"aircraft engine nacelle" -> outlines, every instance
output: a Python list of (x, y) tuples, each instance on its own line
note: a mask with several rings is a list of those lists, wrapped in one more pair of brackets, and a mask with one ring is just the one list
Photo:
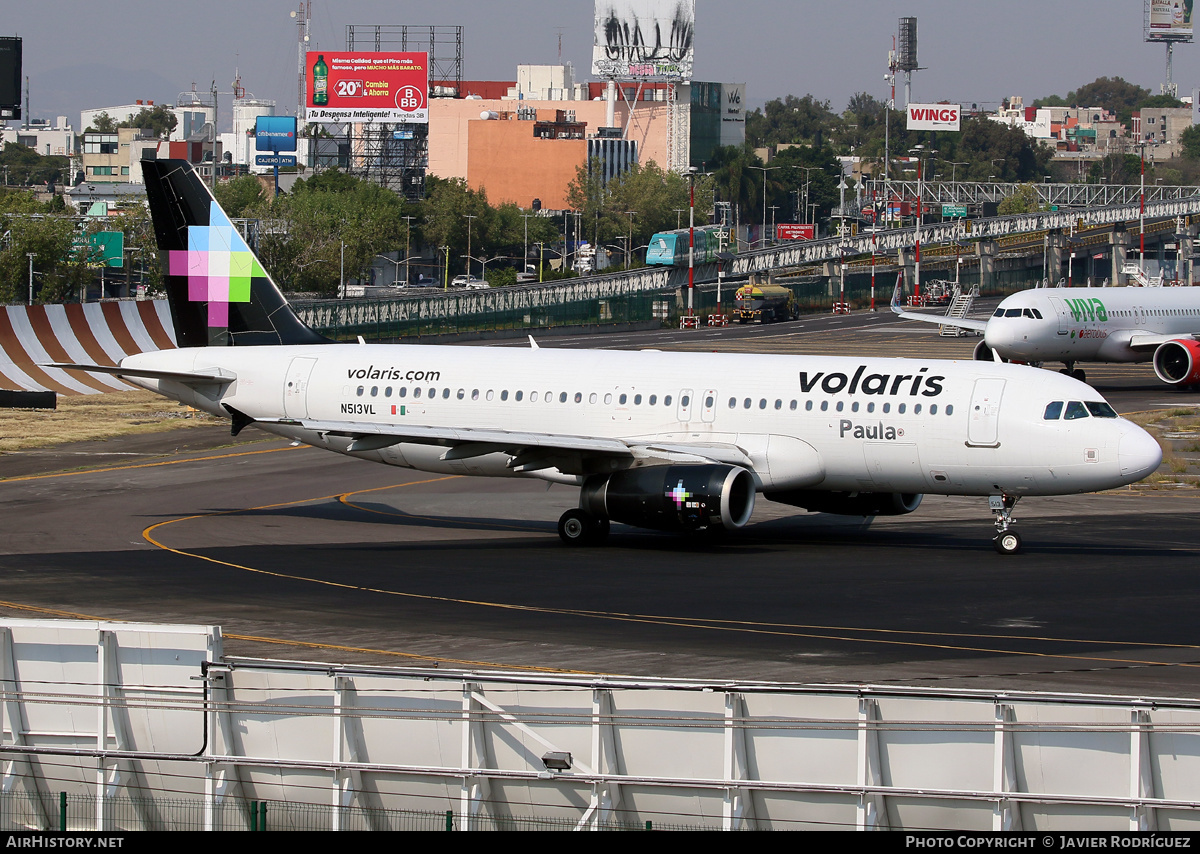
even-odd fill
[(668, 531), (690, 531), (716, 526), (731, 529), (741, 528), (747, 523), (753, 510), (756, 493), (755, 479), (748, 470), (735, 466), (712, 464), (669, 465), (640, 468), (589, 478), (582, 489), (580, 508), (596, 516), (643, 528)]
[(780, 493), (766, 493), (765, 497), (769, 500), (800, 507), (810, 511), (853, 516), (881, 516), (904, 515), (914, 511), (920, 506), (923, 494), (895, 493), (854, 493), (807, 490), (797, 490)]
[[(997, 361), (997, 354), (986, 344), (984, 340), (980, 340), (975, 347), (973, 351), (973, 360), (978, 361)], [(1007, 362), (1007, 359), (1001, 358), (998, 361)]]
[(1163, 382), (1174, 385), (1192, 385), (1200, 383), (1200, 342), (1190, 339), (1179, 339), (1163, 343), (1155, 351), (1153, 362), (1155, 373)]

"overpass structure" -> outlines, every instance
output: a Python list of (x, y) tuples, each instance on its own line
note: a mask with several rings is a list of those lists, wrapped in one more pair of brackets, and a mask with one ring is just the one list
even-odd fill
[[(919, 198), (926, 207), (946, 204), (973, 205), (1001, 201), (1027, 187), (1033, 187), (1039, 205), (1081, 208), (1090, 208), (1139, 203), (1143, 192), (1147, 202), (1184, 199), (1197, 194), (1197, 187), (1186, 185), (1148, 185), (1143, 188), (1140, 184), (1124, 185), (1069, 183), (969, 182), (941, 182), (906, 180), (891, 180), (885, 195), (883, 181), (872, 181), (869, 185), (873, 195), (879, 200), (888, 195), (895, 199), (914, 202)], [(846, 217), (863, 208), (863, 202), (847, 202), (845, 207)], [(833, 216), (840, 216), (841, 208), (834, 208)]]
[[(922, 244), (936, 244), (967, 240), (994, 240), (1024, 233), (1066, 232), (1102, 226), (1122, 227), (1143, 217), (1148, 220), (1200, 216), (1200, 195), (1194, 194), (1187, 197), (1146, 202), (1144, 213), (1137, 202), (1088, 209), (1050, 211), (921, 225)], [(739, 255), (730, 264), (730, 275), (736, 278), (759, 272), (820, 264), (847, 256), (894, 253), (914, 247), (916, 239), (916, 228), (892, 229), (849, 237), (836, 237), (768, 247)]]

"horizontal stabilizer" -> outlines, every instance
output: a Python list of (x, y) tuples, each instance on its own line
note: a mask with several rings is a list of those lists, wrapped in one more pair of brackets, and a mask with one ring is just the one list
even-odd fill
[(172, 381), (187, 385), (228, 384), (236, 379), (235, 375), (222, 369), (216, 369), (212, 372), (203, 373), (195, 372), (184, 372), (110, 366), (63, 363), (53, 363), (40, 366), (69, 370), (77, 370), (92, 373), (101, 373), (121, 377), (134, 377)]

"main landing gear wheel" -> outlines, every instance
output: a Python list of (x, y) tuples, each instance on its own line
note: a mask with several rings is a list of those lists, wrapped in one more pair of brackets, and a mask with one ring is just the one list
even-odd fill
[(1010, 530), (1006, 532), (998, 535), (993, 541), (995, 549), (999, 554), (1015, 554), (1019, 552), (1021, 547), (1021, 538), (1017, 532)]
[(605, 539), (610, 531), (610, 523), (608, 519), (600, 519), (580, 509), (573, 509), (565, 512), (560, 518), (558, 524), (558, 533), (564, 544), (571, 546), (579, 546), (595, 544)]
[(1066, 363), (1066, 367), (1059, 372), (1066, 375), (1081, 382), (1086, 382), (1086, 374), (1084, 370), (1075, 368), (1073, 363)]

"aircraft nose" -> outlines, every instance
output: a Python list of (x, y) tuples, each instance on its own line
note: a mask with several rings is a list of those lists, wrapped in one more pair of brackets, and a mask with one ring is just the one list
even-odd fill
[(1011, 336), (1008, 329), (1003, 330), (995, 323), (988, 323), (984, 331), (984, 341), (987, 347), (993, 350), (998, 348), (1002, 348), (1009, 343)]
[(1162, 450), (1159, 444), (1149, 433), (1137, 426), (1133, 426), (1119, 439), (1118, 454), (1121, 476), (1132, 482), (1143, 479), (1157, 469), (1162, 460)]

